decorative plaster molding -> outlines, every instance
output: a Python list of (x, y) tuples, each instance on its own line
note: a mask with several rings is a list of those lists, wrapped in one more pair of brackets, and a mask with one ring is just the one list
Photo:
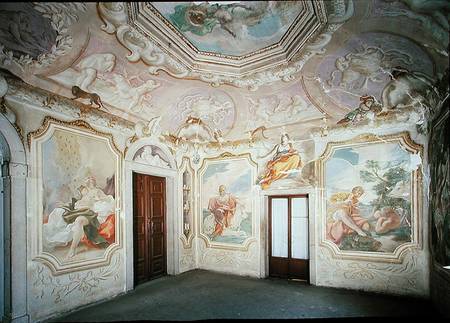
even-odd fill
[(183, 244), (183, 248), (180, 248), (180, 271), (186, 271), (194, 268), (195, 266), (195, 249), (193, 248), (185, 248), (184, 242), (180, 242)]
[(3, 75), (0, 74), (0, 99), (1, 99), (5, 96), (8, 91), (8, 85), (6, 80)]
[[(322, 269), (317, 272), (318, 278), (322, 285), (333, 286), (339, 287), (351, 285), (364, 289), (369, 289), (392, 293), (392, 292), (399, 293), (422, 294), (427, 287), (419, 280), (424, 279), (426, 264), (423, 259), (424, 257), (414, 248), (410, 249), (405, 253), (401, 264), (393, 263), (386, 264), (376, 263), (370, 261), (342, 260), (336, 259), (331, 251), (327, 248), (322, 248), (318, 247), (318, 255), (319, 265)], [(332, 284), (327, 280), (333, 279)]]
[[(59, 275), (81, 270), (100, 267), (110, 264), (115, 251), (122, 248), (122, 228), (121, 214), (122, 196), (121, 192), (122, 178), (122, 161), (123, 157), (122, 153), (115, 144), (112, 134), (100, 132), (83, 120), (77, 120), (68, 122), (56, 119), (52, 117), (46, 116), (40, 128), (35, 131), (28, 133), (27, 138), (28, 144), (32, 158), (32, 167), (36, 173), (33, 175), (36, 179), (33, 189), (33, 194), (35, 201), (33, 210), (35, 217), (32, 223), (32, 227), (37, 237), (34, 241), (32, 252), (32, 259), (42, 262), (51, 270), (53, 275)], [(56, 129), (60, 129), (66, 131), (85, 136), (89, 135), (96, 139), (105, 141), (112, 153), (116, 156), (115, 169), (115, 242), (108, 246), (101, 257), (88, 260), (83, 260), (72, 262), (63, 262), (57, 257), (50, 253), (43, 250), (42, 205), (42, 155), (42, 144), (51, 138)]]
[(115, 128), (123, 133), (131, 133), (133, 127), (133, 123), (120, 117), (114, 116), (105, 112), (91, 109), (90, 108), (88, 113), (82, 113), (82, 111), (85, 106), (83, 104), (55, 94), (53, 94), (47, 91), (35, 88), (19, 80), (8, 78), (9, 90), (5, 97), (6, 101), (15, 101), (48, 111), (59, 113), (74, 119), (83, 118), (86, 122), (107, 128)]
[[(347, 20), (353, 15), (353, 2), (351, 0), (346, 11), (336, 10), (332, 20), (316, 38), (314, 42), (306, 46), (291, 58), (286, 64), (276, 66), (263, 71), (258, 71), (241, 77), (231, 76), (225, 73), (214, 73), (202, 70), (194, 70), (192, 66), (185, 65), (179, 60), (164, 52), (159, 44), (144, 35), (135, 28), (129, 25), (130, 17), (125, 3), (118, 3), (113, 6), (107, 3), (98, 3), (98, 14), (105, 24), (101, 28), (109, 34), (115, 33), (119, 42), (132, 53), (126, 57), (131, 62), (142, 61), (149, 66), (148, 71), (155, 76), (161, 70), (176, 78), (197, 79), (217, 87), (224, 84), (228, 84), (240, 88), (247, 88), (252, 91), (257, 90), (260, 86), (270, 84), (279, 80), (287, 82), (294, 80), (306, 62), (315, 55), (324, 53), (325, 47), (331, 39), (334, 32)], [(344, 5), (342, 0), (336, 0), (338, 8)]]
[(117, 147), (114, 141), (114, 138), (112, 134), (99, 131), (93, 128), (90, 124), (83, 120), (76, 120), (68, 122), (66, 121), (60, 120), (50, 116), (46, 116), (40, 128), (27, 134), (27, 142), (29, 147), (31, 147), (31, 140), (33, 139), (35, 140), (43, 136), (48, 130), (51, 125), (54, 124), (60, 125), (64, 127), (75, 128), (73, 129), (81, 128), (98, 136), (107, 137), (116, 153), (122, 158), (122, 153)]
[(242, 272), (250, 270), (259, 276), (259, 266), (258, 245), (255, 240), (251, 242), (246, 250), (227, 250), (210, 248), (204, 239), (202, 243), (199, 244), (199, 265), (201, 266), (214, 267), (222, 271), (229, 271)]
[[(180, 231), (181, 235), (180, 238), (183, 244), (184, 249), (188, 249), (192, 248), (192, 242), (195, 235), (195, 215), (194, 211), (196, 210), (196, 202), (195, 195), (196, 191), (194, 187), (195, 181), (196, 183), (195, 172), (190, 163), (190, 159), (186, 157), (183, 157), (181, 166), (179, 168), (179, 182), (182, 186), (182, 192), (181, 196), (182, 200), (180, 204), (182, 210), (181, 214), (180, 214), (182, 218)], [(184, 201), (184, 191), (185, 189), (189, 190), (190, 199), (188, 200), (191, 213), (190, 214), (192, 227), (191, 227), (187, 236), (184, 233), (184, 205), (186, 201)], [(189, 174), (191, 179), (189, 184), (190, 188), (186, 188), (183, 179), (183, 175), (186, 171)]]
[(325, 236), (326, 224), (325, 174), (325, 163), (333, 155), (335, 148), (346, 147), (353, 147), (378, 143), (397, 142), (404, 149), (413, 155), (418, 155), (421, 161), (423, 157), (423, 146), (414, 142), (411, 138), (409, 132), (402, 132), (397, 134), (387, 135), (362, 134), (352, 139), (340, 142), (328, 142), (325, 150), (316, 163), (319, 176), (320, 200), (320, 213), (322, 218), (320, 228), (320, 241), (319, 245), (328, 249), (334, 258), (341, 259), (397, 263), (402, 263), (404, 254), (411, 249), (422, 249), (422, 171), (420, 167), (411, 172), (411, 214), (412, 224), (411, 241), (398, 245), (392, 253), (382, 252), (345, 251), (340, 249), (335, 243), (327, 240)]
[[(197, 195), (201, 198), (203, 193), (202, 188), (202, 177), (208, 167), (208, 165), (217, 161), (236, 160), (246, 160), (252, 171), (252, 183), (255, 183), (258, 166), (252, 159), (250, 153), (245, 153), (237, 155), (227, 152), (225, 152), (218, 156), (211, 158), (204, 158), (201, 166), (198, 171), (197, 181), (199, 190)], [(202, 233), (201, 224), (199, 220), (198, 222), (197, 229), (199, 238), (201, 238), (206, 244), (208, 248), (212, 248), (228, 250), (234, 250), (247, 251), (252, 243), (252, 242), (256, 242), (256, 232), (258, 224), (256, 222), (255, 201), (252, 201), (252, 235), (246, 238), (241, 245), (236, 245), (214, 242), (210, 240), (208, 236)], [(198, 215), (202, 215), (201, 203), (198, 203), (197, 209)]]
[[(156, 146), (162, 151), (168, 162), (170, 167), (165, 168), (169, 171), (175, 172), (177, 168), (176, 165), (177, 165), (173, 155), (170, 149), (163, 143), (158, 140), (158, 138), (152, 137), (140, 137), (140, 138), (133, 141), (125, 150), (125, 160), (134, 162), (134, 158), (139, 150), (145, 146), (150, 145)], [(132, 138), (139, 138), (135, 136), (134, 136)]]
[(85, 4), (80, 2), (66, 3), (51, 3), (37, 2), (32, 4), (35, 10), (41, 13), (43, 17), (48, 18), (51, 22), (51, 26), (56, 32), (56, 41), (53, 45), (50, 53), (42, 53), (35, 59), (27, 55), (22, 55), (18, 58), (15, 58), (12, 51), (7, 49), (4, 45), (0, 44), (0, 66), (7, 67), (12, 64), (16, 65), (22, 72), (32, 69), (47, 67), (54, 63), (56, 59), (68, 53), (72, 48), (73, 42), (73, 38), (69, 31), (70, 26), (79, 21), (79, 15), (85, 12), (87, 8)]
[(66, 298), (76, 295), (82, 298), (93, 294), (97, 291), (105, 287), (106, 284), (119, 280), (121, 275), (121, 255), (120, 252), (108, 266), (92, 270), (66, 275), (56, 278), (54, 277), (52, 272), (48, 270), (45, 266), (37, 262), (32, 263), (34, 268), (32, 272), (33, 277), (32, 288), (37, 292), (34, 297), (37, 299), (42, 299), (46, 297), (52, 297), (54, 305), (60, 303)]

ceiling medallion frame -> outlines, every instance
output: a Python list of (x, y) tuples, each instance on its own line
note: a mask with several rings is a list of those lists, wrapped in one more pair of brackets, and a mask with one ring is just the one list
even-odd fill
[(354, 13), (353, 0), (348, 0), (348, 4), (344, 5), (344, 0), (331, 0), (331, 4), (326, 6), (333, 8), (327, 16), (327, 22), (322, 30), (318, 30), (311, 37), (312, 42), (308, 42), (303, 49), (293, 55), (291, 60), (283, 64), (274, 67), (270, 65), (263, 66), (258, 70), (253, 70), (246, 75), (240, 74), (229, 74), (208, 70), (200, 70), (197, 65), (195, 69), (179, 59), (173, 51), (166, 51), (162, 49), (162, 45), (151, 37), (147, 37), (136, 28), (130, 25), (127, 4), (123, 2), (115, 2), (111, 3), (99, 2), (97, 6), (99, 15), (104, 24), (100, 29), (109, 34), (115, 34), (118, 42), (131, 52), (125, 58), (132, 63), (141, 61), (148, 66), (148, 72), (152, 75), (158, 75), (161, 70), (174, 78), (196, 80), (208, 83), (212, 86), (217, 87), (225, 84), (239, 88), (246, 88), (250, 91), (255, 91), (262, 86), (271, 84), (278, 81), (289, 82), (294, 80), (303, 67), (313, 56), (324, 53), (328, 44), (337, 30), (345, 23), (352, 18)]
[(199, 50), (149, 2), (131, 2), (126, 4), (128, 24), (155, 42), (162, 51), (174, 57), (194, 73), (208, 73), (225, 75), (233, 77), (241, 77), (286, 64), (305, 46), (306, 42), (318, 34), (323, 28), (327, 22), (327, 17), (323, 1), (311, 1), (301, 0), (302, 10), (293, 21), (285, 33), (277, 43), (240, 56), (227, 55)]

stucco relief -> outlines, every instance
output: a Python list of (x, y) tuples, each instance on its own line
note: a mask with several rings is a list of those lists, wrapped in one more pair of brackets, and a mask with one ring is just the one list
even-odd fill
[(194, 188), (195, 184), (194, 177), (195, 174), (193, 169), (191, 166), (190, 159), (186, 157), (183, 157), (183, 161), (179, 169), (179, 174), (180, 182), (182, 186), (182, 198), (181, 205), (182, 211), (180, 216), (182, 216), (181, 239), (183, 243), (184, 248), (192, 248), (192, 241), (194, 237), (195, 233), (194, 219), (195, 213), (195, 192)]
[(317, 254), (317, 267), (321, 269), (316, 272), (318, 285), (351, 288), (356, 288), (371, 291), (376, 291), (388, 293), (418, 295), (426, 295), (428, 288), (425, 278), (427, 263), (424, 259), (423, 254), (416, 250), (411, 250), (404, 256), (401, 264), (382, 264), (374, 262), (364, 261), (339, 260), (334, 258), (329, 250), (319, 247)]
[[(179, 99), (168, 112), (165, 123), (169, 123), (169, 131), (176, 132), (179, 136), (183, 136), (177, 130), (190, 118), (195, 118), (199, 119), (207, 125), (211, 131), (218, 131), (224, 136), (232, 129), (235, 123), (236, 115), (236, 109), (235, 104), (230, 95), (223, 91), (215, 89), (193, 89), (182, 95)], [(187, 137), (190, 135), (186, 134), (184, 136)]]
[[(73, 119), (78, 119), (82, 114), (80, 104), (66, 98), (57, 95), (53, 95), (42, 91), (33, 90), (30, 86), (25, 86), (19, 81), (11, 79), (8, 79), (9, 91), (5, 98), (6, 102), (11, 101), (21, 104), (28, 104), (32, 106), (40, 106), (51, 111), (64, 114)], [(101, 111), (94, 110), (84, 114), (83, 115), (82, 119), (91, 124), (97, 125), (101, 127), (108, 128), (114, 127), (125, 134), (131, 133), (132, 129), (132, 123), (124, 119), (109, 115)]]
[(29, 267), (28, 276), (29, 287), (28, 312), (32, 321), (41, 320), (62, 312), (71, 310), (74, 308), (92, 303), (118, 294), (123, 291), (123, 256), (119, 253), (115, 253), (110, 265), (98, 268), (60, 276), (53, 276), (50, 270), (42, 264), (37, 262), (32, 262)]
[[(411, 65), (411, 56), (404, 52), (397, 50), (383, 50), (382, 48), (369, 46), (370, 47), (363, 47), (360, 51), (348, 53), (344, 56), (338, 57), (335, 62), (336, 70), (332, 71), (330, 77), (327, 81), (328, 85), (332, 86), (336, 84), (336, 86), (351, 90), (362, 89), (367, 90), (369, 81), (377, 83), (383, 81), (379, 78), (388, 69), (400, 64)], [(335, 81), (337, 73), (341, 74), (339, 80)]]
[[(425, 93), (430, 90), (431, 80), (436, 72), (433, 62), (427, 52), (411, 40), (400, 36), (387, 33), (375, 32), (367, 32), (352, 37), (342, 46), (331, 55), (326, 56), (317, 66), (314, 77), (306, 76), (304, 84), (305, 92), (314, 97), (322, 96), (342, 109), (353, 109), (359, 105), (359, 99), (364, 96), (372, 96), (377, 103), (386, 111), (414, 105), (419, 107), (424, 101)], [(323, 100), (317, 100), (316, 105), (334, 117), (339, 110), (333, 111), (328, 108)]]
[(152, 74), (157, 74), (161, 70), (176, 78), (185, 78), (196, 79), (218, 86), (222, 84), (228, 84), (242, 88), (247, 88), (251, 90), (257, 90), (260, 86), (278, 81), (291, 81), (295, 79), (295, 74), (299, 72), (303, 66), (309, 59), (317, 54), (323, 53), (325, 47), (331, 39), (333, 33), (346, 21), (353, 15), (353, 1), (349, 1), (347, 5), (342, 1), (335, 1), (331, 7), (334, 15), (329, 24), (317, 37), (314, 43), (307, 45), (303, 51), (299, 55), (294, 55), (294, 59), (291, 63), (264, 71), (255, 73), (250, 76), (240, 77), (236, 77), (189, 70), (186, 66), (165, 53), (151, 40), (127, 24), (127, 11), (126, 7), (123, 3), (113, 6), (101, 3), (98, 6), (100, 18), (106, 23), (102, 28), (105, 32), (112, 34), (115, 33), (118, 40), (122, 45), (129, 49), (131, 54), (126, 57), (131, 62), (136, 62), (142, 60), (145, 64), (149, 65), (148, 71)]
[(101, 75), (110, 72), (114, 69), (116, 61), (115, 55), (110, 53), (97, 53), (85, 57), (77, 64), (75, 68), (81, 73), (76, 83), (82, 90), (87, 91), (91, 91), (90, 87), (97, 77), (101, 78)]
[(450, 5), (447, 1), (433, 0), (378, 0), (374, 2), (372, 15), (376, 16), (399, 17), (406, 17), (419, 23), (421, 27), (437, 41), (443, 44), (444, 49), (447, 46), (449, 38), (448, 33), (449, 28), (448, 15), (450, 12)]
[(94, 294), (106, 284), (110, 284), (116, 281), (120, 280), (121, 272), (121, 255), (117, 254), (110, 265), (95, 270), (91, 270), (57, 277), (53, 276), (47, 267), (37, 262), (33, 262), (33, 275), (32, 288), (35, 299), (52, 298), (54, 305), (63, 301), (68, 297), (73, 299), (75, 293), (82, 297), (87, 297)]
[[(69, 27), (78, 21), (80, 15), (86, 11), (86, 5), (82, 3), (35, 3), (31, 5), (27, 4), (13, 4), (15, 6), (1, 11), (1, 14), (9, 17), (1, 20), (6, 22), (0, 26), (5, 32), (0, 33), (4, 36), (0, 40), (0, 63), (5, 67), (14, 64), (23, 71), (29, 68), (41, 68), (46, 67), (53, 63), (57, 58), (67, 54), (72, 49), (73, 41), (73, 37), (69, 32)], [(44, 32), (40, 34), (35, 32), (37, 24), (48, 27)]]
[[(113, 252), (121, 246), (121, 223), (119, 218), (121, 190), (121, 153), (116, 147), (111, 135), (101, 133), (81, 121), (69, 123), (46, 117), (41, 128), (28, 134), (35, 173), (37, 180), (33, 189), (35, 200), (35, 218), (32, 222), (34, 235), (33, 258), (46, 264), (55, 275), (104, 265), (110, 263)], [(97, 161), (102, 160), (101, 167)]]
[(235, 273), (251, 275), (258, 277), (260, 275), (259, 258), (259, 249), (257, 243), (251, 243), (247, 251), (225, 250), (216, 249), (208, 247), (205, 242), (200, 241), (198, 250), (199, 254), (199, 264), (200, 268), (204, 268)]
[(152, 79), (142, 79), (140, 74), (130, 76), (125, 68), (118, 69), (116, 65), (116, 57), (113, 53), (95, 53), (85, 56), (77, 65), (58, 74), (50, 77), (50, 78), (59, 82), (66, 87), (70, 88), (76, 85), (85, 91), (98, 93), (104, 103), (123, 109), (127, 112), (137, 113), (144, 112), (148, 113), (148, 109), (152, 106), (150, 102), (151, 98), (150, 93), (162, 84)]
[(171, 168), (167, 157), (163, 151), (159, 147), (152, 145), (145, 145), (136, 152), (133, 158), (133, 161), (158, 167), (165, 168)]
[[(319, 119), (322, 117), (322, 113), (315, 107), (305, 99), (304, 95), (296, 94), (289, 95), (290, 91), (287, 93), (273, 95), (254, 98), (252, 97), (247, 97), (248, 103), (249, 120), (247, 122), (247, 130), (255, 129), (259, 126), (264, 125), (268, 127), (284, 126), (290, 124), (301, 122), (306, 122)], [(299, 93), (298, 84), (295, 89), (295, 93)], [(300, 90), (302, 94), (304, 94), (302, 90)]]
[(195, 248), (184, 248), (184, 244), (185, 243), (181, 242), (182, 246), (180, 244), (180, 259), (179, 257), (180, 272), (182, 272), (190, 270), (195, 268), (195, 255), (196, 253)]
[(407, 132), (394, 135), (385, 136), (363, 135), (345, 142), (330, 142), (320, 159), (320, 187), (323, 188), (321, 210), (322, 214), (321, 233), (321, 245), (330, 248), (336, 258), (372, 260), (376, 261), (401, 262), (401, 254), (412, 248), (421, 248), (422, 219), (421, 214), (421, 166), (422, 147), (411, 140)]

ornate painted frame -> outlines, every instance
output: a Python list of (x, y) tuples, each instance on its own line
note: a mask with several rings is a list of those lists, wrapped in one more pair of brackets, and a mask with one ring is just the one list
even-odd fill
[[(179, 169), (179, 182), (181, 186), (181, 202), (179, 205), (181, 206), (181, 210), (180, 214), (181, 218), (180, 224), (180, 239), (182, 240), (184, 249), (192, 248), (192, 241), (195, 235), (195, 214), (194, 214), (196, 207), (195, 203), (196, 203), (195, 195), (196, 191), (194, 187), (195, 181), (195, 174), (194, 170), (191, 166), (189, 157), (182, 157), (182, 163)], [(191, 177), (189, 185), (191, 186), (190, 193), (191, 217), (192, 227), (187, 238), (184, 232), (184, 215), (183, 211), (184, 205), (184, 189), (183, 174), (187, 171)]]
[[(32, 187), (34, 199), (32, 202), (32, 214), (34, 215), (32, 231), (37, 233), (37, 237), (32, 239), (31, 259), (41, 262), (49, 267), (53, 275), (57, 275), (109, 265), (113, 256), (114, 252), (122, 247), (121, 212), (122, 196), (121, 198), (122, 175), (122, 162), (123, 156), (121, 151), (117, 147), (111, 134), (101, 132), (95, 129), (85, 121), (79, 120), (69, 122), (63, 121), (46, 115), (40, 128), (35, 131), (28, 133), (27, 138), (33, 165), (32, 170), (35, 174), (34, 184)], [(42, 161), (42, 145), (51, 138), (56, 129), (62, 130), (77, 135), (94, 138), (104, 142), (116, 157), (115, 178), (115, 199), (116, 203), (115, 214), (115, 242), (107, 247), (102, 256), (89, 260), (83, 260), (65, 263), (50, 253), (43, 251), (42, 236), (43, 232), (42, 195)]]
[(321, 219), (320, 222), (320, 246), (324, 247), (330, 251), (333, 258), (369, 261), (374, 261), (394, 263), (401, 263), (404, 255), (407, 250), (414, 249), (422, 249), (422, 172), (419, 168), (411, 172), (411, 185), (410, 189), (411, 203), (411, 241), (399, 245), (392, 253), (380, 252), (354, 251), (348, 251), (340, 250), (336, 244), (330, 241), (326, 240), (326, 203), (325, 188), (326, 184), (325, 171), (326, 162), (330, 159), (336, 149), (341, 148), (368, 146), (366, 145), (385, 143), (399, 143), (401, 147), (411, 154), (418, 154), (422, 160), (423, 156), (423, 146), (414, 142), (411, 138), (409, 132), (402, 132), (397, 134), (387, 135), (362, 134), (352, 139), (340, 142), (328, 142), (325, 150), (317, 162), (317, 166), (319, 177), (319, 207)]
[[(203, 191), (202, 182), (203, 176), (209, 165), (218, 164), (225, 161), (244, 160), (248, 163), (248, 166), (251, 170), (253, 184), (256, 180), (258, 164), (253, 161), (250, 154), (247, 153), (236, 155), (226, 152), (216, 157), (210, 158), (204, 158), (201, 166), (199, 169), (197, 178), (198, 184), (197, 212), (198, 210), (197, 218), (198, 226), (197, 224), (198, 235), (206, 244), (206, 248), (213, 248), (229, 250), (233, 250), (248, 251), (250, 244), (255, 241), (256, 229), (256, 199), (252, 199), (252, 235), (245, 240), (241, 245), (237, 245), (214, 242), (209, 239), (202, 231), (202, 225), (201, 216), (202, 212), (201, 205), (201, 199)], [(255, 190), (256, 185), (252, 185), (252, 191)]]

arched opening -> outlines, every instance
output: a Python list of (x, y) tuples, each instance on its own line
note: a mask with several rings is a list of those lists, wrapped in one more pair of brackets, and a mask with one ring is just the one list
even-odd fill
[[(125, 185), (124, 208), (126, 214), (134, 214), (134, 203), (133, 174), (138, 174), (151, 176), (161, 178), (165, 180), (165, 206), (166, 254), (166, 273), (173, 276), (179, 272), (178, 261), (178, 239), (174, 238), (179, 236), (178, 226), (179, 222), (177, 216), (179, 208), (177, 191), (178, 185), (178, 174), (175, 161), (167, 147), (150, 138), (141, 138), (128, 148), (125, 158)], [(135, 284), (134, 277), (135, 279), (134, 257), (135, 247), (133, 243), (134, 239), (134, 228), (133, 217), (127, 217), (125, 220), (126, 233), (125, 231), (125, 240), (127, 255), (126, 266), (126, 290), (130, 290), (134, 288)], [(145, 150), (145, 147), (151, 147), (151, 150)]]
[(10, 157), (9, 148), (3, 135), (0, 132), (0, 262), (3, 266), (0, 266), (0, 317), (4, 320), (9, 316), (10, 308), (9, 304), (10, 302), (10, 298), (7, 292), (6, 286), (8, 286), (10, 282), (10, 259), (9, 255), (10, 253), (9, 242), (10, 231), (8, 226), (8, 222), (10, 210), (9, 205), (10, 198), (9, 183), (9, 169), (8, 169)]
[(0, 298), (1, 313), (0, 318), (4, 321), (24, 319), (28, 320), (27, 310), (26, 269), (27, 253), (26, 242), (26, 185), (27, 167), (25, 150), (16, 130), (7, 118), (1, 113), (0, 118), (0, 188), (1, 193), (0, 198), (0, 261), (3, 265), (0, 272), (1, 277), (0, 288)]

